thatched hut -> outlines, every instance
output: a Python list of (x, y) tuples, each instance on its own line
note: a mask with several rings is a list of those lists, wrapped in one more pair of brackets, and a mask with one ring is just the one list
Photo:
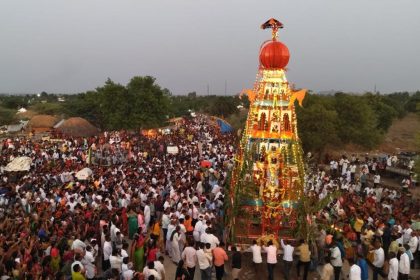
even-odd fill
[(83, 118), (77, 117), (73, 117), (66, 120), (60, 125), (55, 128), (57, 132), (67, 136), (78, 137), (85, 137), (97, 135), (99, 133), (99, 129), (92, 125), (90, 122)]
[(35, 115), (35, 116), (31, 118), (27, 125), (27, 130), (31, 132), (39, 133), (48, 132), (52, 131), (54, 126), (58, 121), (59, 120), (55, 117), (51, 115)]

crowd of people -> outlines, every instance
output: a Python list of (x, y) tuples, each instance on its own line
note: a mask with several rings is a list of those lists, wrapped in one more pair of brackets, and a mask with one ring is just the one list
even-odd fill
[(368, 263), (374, 280), (380, 276), (384, 279), (407, 279), (410, 274), (410, 270), (419, 265), (420, 258), (419, 235), (420, 231), (419, 200), (408, 191), (408, 186), (402, 188), (397, 185), (393, 187), (387, 187), (382, 184), (377, 161), (366, 157), (360, 160), (354, 156), (349, 159), (344, 156), (337, 160), (331, 160), (328, 170), (318, 170), (307, 177), (307, 195), (317, 201), (327, 198), (332, 199), (328, 206), (318, 211), (314, 220), (321, 225), (325, 225), (329, 227), (320, 227), (319, 234), (312, 249), (312, 259), (319, 263), (325, 263), (321, 272), (321, 280), (339, 279), (342, 274), (343, 261), (347, 260), (350, 266), (349, 279), (360, 279), (367, 280), (369, 272)]
[[(190, 119), (185, 119), (182, 125), (168, 134), (159, 134), (151, 137), (129, 132), (107, 133), (91, 138), (64, 138), (45, 141), (22, 137), (3, 141), (0, 158), (0, 279), (177, 279), (192, 280), (197, 273), (203, 280), (222, 279), (225, 275), (225, 264), (230, 263), (230, 279), (242, 279), (244, 248), (232, 245), (226, 246), (226, 234), (223, 221), (225, 195), (224, 190), (229, 170), (233, 167), (236, 140), (234, 134), (224, 134), (203, 115)], [(407, 279), (411, 269), (418, 265), (420, 256), (419, 239), (420, 222), (418, 201), (407, 191), (382, 186), (375, 161), (344, 157), (332, 161), (327, 169), (309, 173), (306, 178), (306, 195), (315, 203), (328, 198), (328, 204), (309, 217), (319, 228), (313, 239), (296, 241), (280, 240), (278, 249), (272, 242), (260, 245), (256, 242), (246, 250), (252, 253), (253, 270), (257, 276), (267, 274), (269, 279), (275, 279), (279, 253), (282, 255), (282, 277), (290, 280), (295, 263), (297, 276), (305, 280), (318, 268), (322, 280), (338, 279), (348, 276), (350, 280), (367, 280), (371, 272), (375, 280), (380, 276), (386, 279)], [(32, 159), (31, 170), (23, 172), (5, 172), (5, 166), (14, 159), (25, 155)], [(87, 179), (76, 179), (77, 171), (89, 166), (93, 175)], [(177, 268), (169, 276), (167, 263)], [(350, 264), (349, 272), (342, 270), (344, 263)], [(262, 268), (265, 259), (267, 269)]]
[[(205, 276), (208, 270), (202, 265), (205, 259), (212, 257), (211, 264), (218, 259), (217, 251), (223, 251), (224, 228), (222, 222), (224, 193), (223, 188), (234, 154), (234, 136), (221, 134), (218, 127), (202, 115), (192, 119), (186, 119), (181, 127), (168, 134), (159, 134), (152, 137), (143, 136), (139, 133), (105, 133), (99, 137), (84, 138), (67, 138), (45, 141), (22, 137), (3, 141), (0, 160), (1, 187), (0, 193), (0, 279), (166, 279), (164, 261), (169, 259), (177, 265), (176, 279), (192, 279), (191, 245), (202, 244), (206, 253), (200, 260), (200, 266)], [(31, 169), (27, 172), (5, 172), (5, 166), (14, 159), (25, 155), (32, 159)], [(88, 166), (94, 175), (87, 180), (76, 179), (76, 172)], [(169, 153), (167, 148), (177, 146), (176, 150)]]

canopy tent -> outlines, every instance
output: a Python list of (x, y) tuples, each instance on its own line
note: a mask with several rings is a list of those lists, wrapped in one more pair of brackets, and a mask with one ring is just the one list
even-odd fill
[(76, 173), (75, 177), (79, 180), (86, 180), (93, 175), (93, 171), (89, 168), (84, 168), (80, 170)]
[(9, 172), (28, 171), (29, 171), (31, 167), (32, 159), (28, 157), (24, 156), (22, 157), (18, 157), (14, 159), (9, 163), (7, 165), (5, 169), (4, 170)]
[(218, 118), (216, 118), (216, 121), (220, 129), (220, 132), (223, 134), (232, 132), (233, 130), (232, 126), (222, 119)]

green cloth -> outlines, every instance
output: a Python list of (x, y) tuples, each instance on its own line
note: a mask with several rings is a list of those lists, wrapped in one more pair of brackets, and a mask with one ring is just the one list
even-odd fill
[(136, 271), (142, 272), (144, 267), (144, 245), (141, 247), (136, 247), (134, 254), (134, 267)]
[(138, 229), (138, 223), (137, 216), (129, 216), (128, 219), (129, 238), (129, 239), (133, 239), (134, 234), (137, 233)]

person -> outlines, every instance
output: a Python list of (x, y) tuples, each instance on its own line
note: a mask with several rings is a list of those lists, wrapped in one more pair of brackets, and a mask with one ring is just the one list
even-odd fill
[(103, 258), (102, 269), (105, 271), (110, 268), (110, 263), (109, 259), (112, 253), (112, 246), (111, 239), (109, 234), (106, 234), (105, 237), (105, 241), (103, 247)]
[(332, 280), (334, 276), (334, 268), (331, 264), (330, 259), (330, 257), (326, 256), (324, 261), (325, 263), (323, 267), (322, 266), (321, 275), (321, 280)]
[(354, 258), (348, 258), (348, 260), (350, 268), (349, 273), (349, 277), (348, 275), (349, 280), (361, 280), (362, 272), (360, 267), (355, 263)]
[(181, 238), (180, 235), (180, 226), (176, 226), (175, 230), (172, 233), (170, 238), (171, 246), (171, 254), (172, 260), (176, 265), (181, 260), (181, 256), (179, 243)]
[(183, 251), (181, 256), (185, 263), (188, 271), (190, 275), (190, 279), (193, 280), (197, 263), (197, 252), (195, 248), (194, 248), (191, 240), (188, 240), (188, 245)]
[(357, 264), (361, 269), (361, 280), (368, 280), (369, 278), (369, 270), (367, 262), (361, 253), (358, 253), (358, 257)]
[(410, 279), (408, 277), (410, 273), (410, 259), (406, 248), (405, 251), (406, 252), (401, 253), (399, 263), (399, 277), (398, 279), (402, 280), (406, 280)]
[(154, 266), (154, 262), (148, 262), (146, 266), (145, 266), (143, 270), (143, 274), (145, 279), (149, 279), (150, 276), (152, 276), (157, 280), (161, 280), (161, 277), (157, 270), (156, 270)]
[(134, 236), (134, 240), (131, 246), (131, 258), (134, 262), (134, 270), (137, 271), (142, 271), (144, 267), (145, 251), (144, 252), (145, 239), (142, 233), (142, 229), (138, 227), (138, 231)]
[(238, 251), (236, 246), (232, 246), (232, 253), (233, 251), (232, 260), (232, 279), (235, 280), (239, 280), (239, 275), (241, 271), (242, 256), (241, 252)]
[(294, 247), (290, 245), (288, 240), (286, 240), (286, 241), (282, 239), (280, 240), (283, 251), (283, 255), (284, 271), (284, 276), (285, 280), (289, 280), (290, 272), (290, 268), (292, 267), (293, 261), (293, 257)]
[(300, 268), (303, 264), (304, 269), (304, 273), (303, 280), (307, 280), (310, 263), (311, 259), (310, 260), (311, 253), (309, 249), (309, 245), (307, 243), (304, 239), (300, 239), (300, 244), (297, 248), (300, 254), (299, 256), (299, 260), (297, 264), (297, 277), (300, 278)]
[(274, 270), (275, 266), (277, 263), (277, 249), (273, 244), (272, 240), (271, 240), (266, 244), (269, 246), (265, 247), (266, 246), (263, 247), (265, 252), (267, 253), (267, 264), (268, 276), (268, 280), (273, 280), (274, 278)]
[(381, 275), (383, 278), (386, 277), (386, 273), (383, 270), (383, 268), (385, 260), (385, 256), (383, 248), (381, 247), (381, 243), (379, 239), (374, 240), (374, 247), (373, 254), (374, 258), (372, 263), (373, 267), (373, 280), (377, 280), (378, 279), (378, 275)]
[(175, 277), (175, 280), (188, 280), (190, 279), (190, 275), (187, 269), (183, 260), (180, 260), (177, 266)]
[(205, 246), (203, 243), (199, 243), (199, 248), (196, 253), (196, 254), (201, 276), (201, 280), (211, 280), (211, 271), (212, 255), (208, 254), (204, 251)]
[(261, 247), (257, 242), (256, 240), (253, 240), (253, 245), (249, 247), (252, 253), (252, 261), (254, 266), (255, 272), (256, 275), (260, 275), (260, 274), (262, 271), (262, 262)]
[(72, 278), (72, 280), (86, 280), (86, 279), (82, 273), (81, 272), (81, 266), (79, 264), (75, 264), (73, 267)]
[(395, 253), (391, 252), (390, 254), (389, 252), (389, 265), (388, 280), (398, 280), (399, 267), (399, 263)]
[(159, 256), (157, 261), (154, 261), (154, 267), (159, 274), (160, 278), (163, 280), (165, 280), (166, 275), (165, 271), (164, 262), (164, 258), (161, 254), (161, 256)]
[(340, 279), (340, 275), (343, 263), (342, 264), (342, 259), (341, 252), (338, 246), (337, 247), (337, 242), (334, 240), (332, 240), (330, 251), (330, 253), (331, 263), (334, 268), (334, 278), (335, 280), (339, 280)]
[(229, 260), (225, 250), (223, 248), (224, 244), (222, 241), (212, 252), (214, 260), (214, 264), (216, 272), (216, 279), (218, 280), (222, 280), (223, 277), (225, 272), (224, 269), (224, 263)]

